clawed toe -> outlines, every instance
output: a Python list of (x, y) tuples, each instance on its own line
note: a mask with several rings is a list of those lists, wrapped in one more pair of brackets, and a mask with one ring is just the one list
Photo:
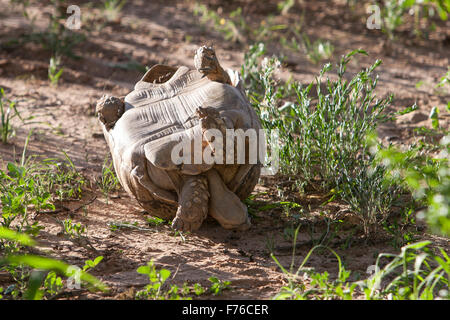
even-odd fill
[(189, 206), (184, 205), (180, 205), (177, 212), (176, 216), (172, 223), (172, 227), (177, 230), (182, 231), (194, 231), (200, 228), (201, 224), (206, 219), (207, 213), (206, 207), (204, 203), (191, 203), (189, 200)]
[(184, 220), (179, 217), (175, 217), (172, 223), (172, 228), (179, 231), (189, 232), (198, 230), (202, 224), (203, 220), (192, 221), (192, 222)]

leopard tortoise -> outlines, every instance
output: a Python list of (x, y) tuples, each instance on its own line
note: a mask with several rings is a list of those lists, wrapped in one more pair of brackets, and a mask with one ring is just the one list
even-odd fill
[[(116, 173), (121, 184), (128, 193), (135, 198), (142, 207), (152, 215), (165, 219), (173, 219), (172, 228), (182, 231), (192, 231), (198, 229), (208, 214), (219, 222), (226, 229), (246, 230), (251, 226), (246, 207), (242, 202), (253, 190), (259, 178), (261, 170), (260, 161), (249, 161), (249, 148), (245, 150), (244, 162), (210, 161), (191, 162), (187, 161), (180, 163), (173, 160), (174, 149), (183, 141), (189, 144), (200, 139), (202, 152), (209, 148), (212, 155), (222, 154), (225, 159), (230, 149), (225, 142), (222, 150), (217, 150), (211, 142), (215, 139), (205, 133), (211, 129), (219, 130), (225, 137), (227, 129), (255, 130), (260, 133), (261, 125), (257, 115), (248, 101), (243, 89), (239, 73), (230, 69), (226, 71), (221, 67), (212, 48), (204, 46), (197, 50), (194, 59), (195, 70), (182, 66), (178, 68), (164, 65), (154, 65), (137, 83), (133, 91), (123, 98), (104, 96), (98, 101), (96, 109), (104, 135), (111, 152)], [(184, 148), (179, 155), (186, 156), (182, 159), (193, 159), (194, 152), (184, 155)], [(257, 140), (263, 139), (258, 132)], [(248, 147), (249, 139), (244, 144)], [(231, 150), (236, 151), (234, 144)]]

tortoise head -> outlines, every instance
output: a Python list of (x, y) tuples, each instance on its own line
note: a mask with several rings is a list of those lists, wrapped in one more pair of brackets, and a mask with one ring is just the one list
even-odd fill
[(201, 73), (205, 74), (218, 72), (220, 65), (217, 58), (214, 50), (212, 47), (202, 46), (196, 52), (194, 59), (195, 68)]
[(104, 95), (97, 103), (96, 107), (96, 111), (98, 115), (99, 120), (103, 123), (108, 130), (113, 127), (117, 120), (124, 114), (125, 108), (124, 99), (106, 95)]
[(221, 66), (218, 60), (214, 50), (212, 47), (202, 46), (196, 52), (194, 59), (194, 64), (198, 72), (207, 77), (212, 81), (220, 82), (226, 84), (233, 85), (229, 75)]

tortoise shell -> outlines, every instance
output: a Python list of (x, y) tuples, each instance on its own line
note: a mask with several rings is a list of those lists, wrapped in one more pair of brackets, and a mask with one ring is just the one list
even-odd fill
[[(176, 164), (171, 157), (174, 147), (185, 141), (193, 141), (203, 135), (205, 127), (212, 118), (223, 129), (255, 129), (259, 133), (261, 126), (257, 115), (247, 99), (238, 73), (231, 70), (226, 70), (231, 84), (212, 81), (199, 71), (190, 69), (184, 66), (177, 68), (161, 65), (156, 65), (148, 71), (124, 100), (125, 108), (119, 119), (109, 126), (103, 125), (104, 134), (111, 151), (115, 169), (119, 180), (126, 191), (134, 196), (142, 207), (154, 215), (167, 219), (175, 216), (179, 202), (184, 176), (194, 176), (206, 173), (213, 169), (217, 171), (225, 186), (242, 200), (248, 196), (257, 183), (260, 173), (260, 163), (249, 163), (247, 153), (245, 163), (239, 164), (210, 163), (190, 164)], [(201, 114), (211, 115), (204, 119)], [(204, 142), (202, 148), (209, 147)]]

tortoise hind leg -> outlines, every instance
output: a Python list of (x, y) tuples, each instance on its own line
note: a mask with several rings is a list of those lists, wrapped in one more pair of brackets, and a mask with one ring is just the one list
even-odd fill
[(198, 229), (206, 218), (208, 213), (209, 201), (208, 183), (206, 177), (202, 175), (198, 175), (194, 176), (185, 176), (183, 184), (179, 196), (179, 204), (176, 216), (172, 223), (172, 227), (177, 230), (184, 231), (193, 231)]
[(247, 212), (247, 208), (241, 201), (237, 195), (228, 189), (218, 172), (214, 169), (207, 171), (207, 176), (209, 184), (210, 193), (211, 193), (209, 214), (215, 219), (226, 229), (248, 230), (251, 225)]
[[(172, 219), (175, 215), (177, 204), (175, 195), (172, 195), (169, 191), (163, 190), (159, 190), (150, 180), (143, 170), (141, 166), (137, 165), (131, 172), (127, 180), (127, 184), (123, 185), (133, 194), (140, 205), (149, 213), (154, 216), (167, 220)], [(163, 192), (162, 194), (157, 191)]]
[(242, 180), (240, 184), (236, 189), (237, 190), (233, 190), (238, 197), (242, 200), (245, 200), (251, 193), (254, 189), (259, 179), (261, 171), (261, 166), (259, 165), (253, 165), (251, 169), (248, 171), (246, 175)]

